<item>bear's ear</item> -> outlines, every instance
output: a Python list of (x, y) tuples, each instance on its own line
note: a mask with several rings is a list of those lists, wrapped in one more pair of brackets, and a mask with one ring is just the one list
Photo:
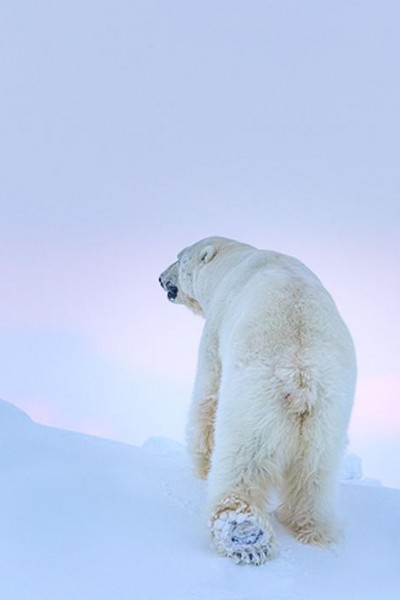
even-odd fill
[(206, 264), (210, 262), (213, 259), (217, 252), (217, 248), (213, 245), (209, 245), (202, 250), (200, 255), (200, 259), (202, 263)]

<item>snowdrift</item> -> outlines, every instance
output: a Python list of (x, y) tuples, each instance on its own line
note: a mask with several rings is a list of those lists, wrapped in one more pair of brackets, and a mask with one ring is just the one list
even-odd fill
[(168, 440), (154, 439), (139, 448), (88, 436), (37, 425), (26, 415), (8, 403), (0, 401), (0, 598), (7, 600), (284, 600), (374, 599), (393, 600), (400, 598), (400, 490), (389, 489), (362, 479), (359, 458), (348, 456), (343, 465), (339, 502), (345, 537), (335, 552), (306, 547), (296, 542), (284, 528), (275, 523), (280, 549), (279, 558), (261, 567), (239, 567), (214, 553), (209, 546), (204, 513), (206, 484), (193, 478), (183, 447)]

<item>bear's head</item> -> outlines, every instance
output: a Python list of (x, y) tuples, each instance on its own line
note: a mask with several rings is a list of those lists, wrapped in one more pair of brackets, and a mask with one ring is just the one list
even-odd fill
[(207, 238), (179, 252), (177, 261), (171, 265), (160, 275), (159, 280), (160, 284), (167, 293), (168, 299), (172, 302), (185, 305), (197, 314), (203, 314), (204, 310), (200, 303), (199, 294), (197, 288), (197, 284), (203, 270), (213, 259), (217, 255), (219, 245), (215, 243), (217, 238)]
[(197, 314), (203, 315), (211, 293), (217, 283), (213, 266), (228, 249), (239, 244), (233, 240), (219, 237), (206, 238), (179, 252), (177, 261), (168, 267), (159, 278), (160, 284), (167, 293), (168, 299), (172, 302), (185, 305)]

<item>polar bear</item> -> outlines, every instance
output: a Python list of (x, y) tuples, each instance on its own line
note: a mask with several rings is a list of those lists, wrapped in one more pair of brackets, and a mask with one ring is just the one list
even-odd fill
[(170, 301), (185, 305), (206, 319), (199, 350), (198, 365), (188, 426), (188, 444), (198, 475), (208, 478), (209, 521), (212, 540), (218, 552), (241, 564), (260, 564), (273, 557), (276, 551), (275, 537), (267, 509), (267, 498), (272, 490), (277, 489), (282, 502), (277, 512), (279, 520), (303, 543), (327, 546), (336, 540), (337, 534), (334, 512), (335, 487), (340, 459), (345, 445), (355, 386), (356, 364), (353, 342), (332, 298), (315, 275), (298, 259), (221, 237), (210, 237), (182, 250), (178, 255), (178, 260), (162, 273), (159, 280)]

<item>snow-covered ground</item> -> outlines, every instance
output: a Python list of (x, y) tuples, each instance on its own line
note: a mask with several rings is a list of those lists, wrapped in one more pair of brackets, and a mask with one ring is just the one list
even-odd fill
[(339, 504), (346, 536), (335, 552), (306, 547), (299, 544), (280, 526), (276, 524), (280, 549), (279, 557), (261, 567), (239, 567), (214, 553), (209, 546), (204, 512), (206, 485), (192, 476), (184, 450), (179, 444), (164, 439), (152, 439), (140, 448), (37, 425), (23, 413), (8, 403), (0, 400), (0, 597), (5, 600), (287, 600), (369, 599), (397, 600), (400, 596), (400, 490), (384, 488), (375, 482), (362, 480), (358, 457), (348, 456), (343, 464)]

